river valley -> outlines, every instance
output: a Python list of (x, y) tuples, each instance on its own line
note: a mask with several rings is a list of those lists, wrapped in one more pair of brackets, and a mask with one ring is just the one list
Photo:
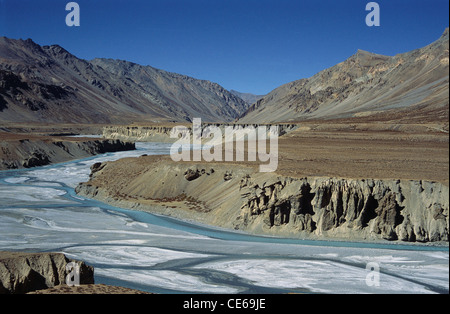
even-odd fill
[(118, 208), (77, 195), (74, 190), (78, 183), (88, 181), (91, 164), (127, 157), (168, 154), (171, 144), (159, 143), (136, 143), (137, 150), (105, 154), (69, 162), (30, 169), (0, 171), (0, 250), (40, 252), (62, 252), (72, 258), (82, 260), (95, 267), (95, 282), (127, 287), (158, 293), (285, 293), (289, 292), (318, 293), (449, 293), (449, 248), (427, 245), (411, 245), (387, 242), (378, 243), (319, 241), (256, 236), (206, 226), (142, 212)]

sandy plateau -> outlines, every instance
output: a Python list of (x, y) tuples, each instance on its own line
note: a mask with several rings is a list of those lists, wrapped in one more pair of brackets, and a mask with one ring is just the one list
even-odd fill
[(293, 176), (327, 176), (348, 178), (399, 179), (437, 181), (448, 186), (449, 174), (449, 144), (448, 123), (409, 124), (382, 122), (360, 122), (353, 120), (346, 123), (342, 122), (301, 123), (298, 129), (280, 138), (280, 156), (278, 174)]
[(80, 184), (76, 189), (77, 193), (123, 207), (163, 214), (231, 229), (237, 229), (252, 233), (294, 237), (304, 237), (361, 240), (399, 240), (413, 242), (443, 242), (448, 244), (448, 176), (449, 148), (448, 123), (415, 124), (357, 121), (350, 123), (336, 121), (299, 123), (297, 128), (279, 138), (279, 166), (275, 173), (258, 173), (258, 162), (173, 162), (169, 156), (143, 156), (94, 165), (89, 182)]

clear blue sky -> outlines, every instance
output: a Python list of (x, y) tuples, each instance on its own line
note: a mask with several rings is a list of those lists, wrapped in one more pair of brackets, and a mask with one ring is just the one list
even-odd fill
[(151, 0), (79, 0), (81, 27), (69, 27), (65, 24), (67, 0), (0, 0), (0, 35), (12, 38), (31, 38), (40, 45), (59, 44), (78, 57), (89, 60), (98, 57), (122, 59), (219, 83), (226, 88), (262, 95), (287, 82), (309, 77), (322, 70), (346, 59), (360, 49), (387, 55), (392, 55), (422, 47), (439, 38), (449, 23), (449, 0), (379, 0), (381, 27), (368, 27), (365, 23), (367, 0)]

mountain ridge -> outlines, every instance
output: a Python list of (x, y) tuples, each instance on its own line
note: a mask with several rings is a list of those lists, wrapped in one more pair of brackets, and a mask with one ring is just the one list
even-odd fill
[(247, 93), (241, 92), (231, 89), (230, 92), (236, 96), (242, 99), (249, 105), (251, 105), (256, 102), (260, 99), (266, 95), (258, 95), (251, 93)]
[(439, 120), (448, 120), (448, 27), (444, 32), (440, 38), (427, 46), (393, 56), (385, 56), (358, 49), (356, 53), (342, 62), (320, 72), (309, 78), (300, 79), (283, 85), (275, 89), (250, 107), (240, 118), (238, 122), (249, 123), (291, 122), (314, 119), (349, 118), (363, 116), (373, 116), (379, 118), (382, 113), (396, 113), (399, 117), (417, 110), (422, 118), (426, 116), (424, 109), (434, 113), (439, 112)]
[(133, 63), (129, 61), (97, 58), (90, 61), (78, 58), (59, 45), (51, 45), (41, 46), (35, 43), (31, 39), (19, 40), (0, 37), (0, 121), (7, 122), (76, 123), (120, 123), (145, 122), (190, 121), (195, 117), (199, 117), (206, 121), (217, 122), (232, 121), (244, 112), (248, 106), (245, 102), (216, 83)]
[(376, 120), (394, 119), (431, 120), (448, 121), (448, 70), (449, 56), (448, 41), (449, 33), (447, 27), (440, 38), (427, 46), (393, 56), (386, 56), (359, 49), (347, 59), (308, 78), (304, 78), (282, 85), (264, 96), (228, 91), (216, 83), (119, 59), (96, 58), (89, 61), (78, 58), (59, 45), (38, 45), (31, 39), (11, 39), (0, 36), (0, 122), (84, 123), (127, 124), (135, 122), (149, 123), (191, 121), (196, 116), (207, 122), (270, 123), (285, 122), (298, 122), (303, 120), (371, 117)]

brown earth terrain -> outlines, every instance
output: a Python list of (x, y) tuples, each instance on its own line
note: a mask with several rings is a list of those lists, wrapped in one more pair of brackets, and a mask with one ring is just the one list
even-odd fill
[[(448, 121), (434, 121), (430, 119), (421, 123), (404, 118), (400, 121), (394, 119), (388, 120), (375, 120), (367, 118), (353, 118), (349, 120), (305, 121), (296, 125), (290, 124), (286, 134), (279, 137), (279, 158), (277, 174), (294, 177), (315, 176), (326, 176), (350, 178), (403, 179), (437, 181), (448, 185), (449, 171), (448, 165), (449, 159), (449, 146)], [(135, 140), (144, 141), (175, 141), (168, 136), (173, 125), (154, 125), (134, 128), (121, 126), (105, 128), (104, 136), (131, 141)], [(257, 166), (261, 163), (243, 161), (236, 164), (251, 166)], [(209, 140), (203, 140), (207, 144)]]
[(277, 173), (284, 175), (299, 177), (306, 176), (327, 176), (349, 178), (400, 179), (437, 181), (448, 185), (449, 177), (449, 143), (448, 124), (408, 124), (386, 123), (359, 123), (355, 121), (348, 123), (325, 122), (319, 123), (302, 123), (298, 129), (285, 135), (279, 139), (279, 164)]
[(252, 233), (284, 236), (362, 240), (400, 240), (413, 242), (448, 241), (448, 212), (449, 146), (448, 123), (408, 124), (369, 121), (348, 123), (331, 121), (306, 122), (279, 138), (279, 161), (277, 170), (273, 173), (259, 173), (260, 161), (230, 162), (181, 161), (176, 163), (168, 156), (143, 156), (94, 165), (90, 180), (77, 186), (77, 193), (119, 206), (158, 213), (232, 229), (238, 229)]
[(47, 165), (53, 163), (63, 162), (88, 157), (102, 153), (135, 149), (134, 143), (98, 138), (76, 137), (70, 137), (40, 134), (4, 132), (0, 131), (0, 170), (10, 169), (27, 168)]
[(85, 284), (77, 286), (59, 285), (51, 288), (33, 291), (27, 294), (151, 294), (140, 290), (131, 289), (123, 287), (113, 286), (101, 284)]

